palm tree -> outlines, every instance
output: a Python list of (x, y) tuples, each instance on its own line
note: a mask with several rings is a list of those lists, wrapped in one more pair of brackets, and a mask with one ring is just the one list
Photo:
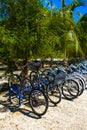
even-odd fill
[(86, 7), (87, 7), (87, 1), (85, 0), (74, 0), (74, 2), (71, 2), (73, 3), (69, 6), (71, 17), (73, 17), (73, 13), (76, 8), (81, 6)]
[(73, 36), (71, 39), (72, 40), (72, 44), (75, 49), (75, 52), (77, 52), (73, 54), (77, 54), (74, 56), (78, 56), (79, 51), (80, 52), (82, 56), (83, 54), (81, 47), (79, 43), (79, 39), (77, 35), (79, 32), (77, 32), (81, 30), (79, 28), (78, 30), (76, 24), (73, 19), (73, 15), (74, 9), (80, 6), (82, 6), (86, 7), (87, 5), (87, 1), (85, 0), (74, 0), (69, 6), (65, 5), (65, 0), (61, 0), (62, 7), (61, 12), (62, 10), (63, 21), (65, 25), (65, 27), (66, 25), (68, 29), (67, 23), (71, 22), (69, 23), (71, 23), (71, 27), (70, 27), (68, 31), (67, 29), (67, 34), (65, 29), (65, 34), (62, 35), (62, 39), (63, 45), (64, 51), (65, 49), (64, 53), (65, 57), (64, 55), (65, 59), (67, 57), (67, 53), (69, 53), (68, 47), (70, 47), (68, 42), (67, 41), (67, 37), (69, 41), (69, 34)]
[(85, 56), (87, 55), (87, 28), (86, 30), (87, 26), (87, 14), (86, 14), (84, 15), (83, 15), (77, 24), (77, 27), (80, 28), (80, 34), (79, 32), (78, 36), (80, 42), (80, 45), (83, 51)]

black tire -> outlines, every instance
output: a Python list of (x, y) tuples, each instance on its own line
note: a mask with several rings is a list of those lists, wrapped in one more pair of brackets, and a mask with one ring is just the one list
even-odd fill
[(46, 77), (47, 76), (49, 71), (50, 71), (49, 67), (48, 69), (44, 69), (42, 72), (42, 76), (43, 75)]
[(35, 71), (31, 71), (30, 75), (29, 76), (29, 77), (31, 81), (36, 80), (37, 76), (37, 72)]
[(79, 85), (79, 96), (84, 92), (85, 86), (84, 82), (80, 77), (76, 76), (74, 78), (78, 81)]
[(10, 87), (13, 83), (14, 84), (19, 85), (20, 87), (21, 83), (20, 76), (16, 74), (12, 74), (9, 76), (8, 83)]
[(85, 80), (84, 76), (81, 75), (80, 77), (83, 81), (84, 85), (84, 90), (86, 87), (87, 83), (86, 82), (86, 78)]
[(50, 84), (47, 86), (47, 91), (46, 89), (48, 97), (51, 103), (54, 103), (52, 104), (56, 105), (61, 101), (62, 95), (61, 88), (58, 87), (58, 85)]
[(30, 76), (29, 74), (29, 79), (32, 81), (38, 81), (40, 76), (41, 78), (42, 76), (42, 71), (40, 70), (38, 71), (31, 71)]
[(29, 99), (30, 106), (32, 110), (36, 115), (40, 116), (44, 115), (47, 111), (48, 107), (48, 99), (44, 92), (42, 90), (38, 89), (34, 89), (30, 92)]
[(14, 107), (19, 107), (21, 104), (21, 97), (19, 96), (21, 96), (20, 92), (21, 94), (21, 90), (20, 87), (21, 89), (21, 84), (19, 76), (15, 74), (14, 74), (10, 75), (10, 76), (8, 80), (9, 88), (9, 101), (11, 102), (11, 106)]
[(79, 85), (77, 81), (73, 79), (70, 78), (70, 79), (65, 80), (63, 84), (62, 85), (62, 93), (65, 98), (69, 100), (76, 99), (74, 98), (78, 97), (79, 93)]
[(86, 82), (86, 86), (85, 89), (87, 89), (87, 74), (83, 74), (83, 78), (84, 77)]
[(78, 73), (74, 73), (73, 75), (72, 73), (72, 76), (77, 77), (81, 79), (83, 83), (84, 89), (86, 88), (86, 80), (83, 75), (82, 75)]

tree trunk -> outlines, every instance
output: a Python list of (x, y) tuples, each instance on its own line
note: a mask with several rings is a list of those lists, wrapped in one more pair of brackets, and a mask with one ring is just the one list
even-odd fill
[(28, 61), (26, 57), (23, 64), (24, 66), (22, 72), (23, 72), (24, 78), (28, 78), (28, 64), (27, 66)]

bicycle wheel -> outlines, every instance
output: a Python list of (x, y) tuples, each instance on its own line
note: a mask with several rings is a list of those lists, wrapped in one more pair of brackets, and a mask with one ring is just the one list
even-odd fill
[(80, 83), (82, 86), (84, 90), (86, 87), (86, 80), (85, 79), (81, 74), (77, 73), (74, 73), (71, 75), (77, 79), (80, 79), (81, 82)]
[(30, 75), (29, 76), (30, 80), (33, 81), (31, 80), (36, 80), (38, 75), (36, 71), (31, 71)]
[(73, 79), (69, 78), (71, 79), (66, 79), (62, 85), (62, 93), (65, 98), (71, 100), (76, 98), (79, 94), (79, 85), (77, 81)]
[(85, 86), (84, 81), (82, 80), (83, 79), (77, 76), (74, 76), (74, 78), (78, 81), (79, 85), (79, 96), (84, 92)]
[(46, 70), (45, 68), (42, 72), (42, 75), (47, 76), (49, 71), (51, 70), (48, 68)]
[(40, 116), (44, 115), (47, 111), (48, 107), (48, 99), (44, 92), (42, 90), (38, 89), (33, 89), (30, 94), (29, 98), (29, 102), (32, 110), (36, 115)]
[(9, 101), (11, 102), (12, 106), (17, 107), (21, 105), (21, 95), (20, 90), (21, 92), (20, 87), (20, 79), (18, 75), (14, 74), (10, 75), (10, 76), (8, 80), (9, 88)]
[(51, 103), (54, 103), (52, 104), (56, 105), (61, 101), (62, 95), (61, 89), (57, 86), (59, 85), (49, 84), (49, 86), (47, 86), (47, 91), (46, 89), (48, 97)]
[(83, 74), (83, 78), (84, 77), (86, 82), (86, 86), (85, 89), (87, 89), (87, 74)]

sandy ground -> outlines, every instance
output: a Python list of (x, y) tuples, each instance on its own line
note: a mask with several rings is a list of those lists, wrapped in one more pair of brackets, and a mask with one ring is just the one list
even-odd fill
[(49, 106), (48, 110), (46, 114), (40, 118), (39, 118), (35, 115), (32, 113), (31, 109), (22, 105), (20, 109), (16, 111), (11, 109), (10, 105), (7, 99), (8, 99), (8, 97), (7, 93), (0, 94), (0, 130), (87, 130), (87, 90), (85, 90), (83, 94), (79, 97), (74, 100), (75, 101), (70, 101), (63, 99), (62, 100), (55, 108), (52, 104), (49, 104)]
[[(33, 114), (30, 108), (23, 105), (22, 105), (20, 109), (16, 110), (12, 108), (11, 107), (10, 103), (8, 101), (8, 92), (6, 92), (2, 94), (0, 94), (0, 130), (87, 130), (87, 90), (85, 90), (83, 94), (79, 97), (74, 100), (75, 101), (70, 101), (63, 98), (62, 99), (61, 101), (56, 107), (51, 104), (49, 104), (49, 106), (48, 110), (46, 114), (40, 118)], [(3, 72), (1, 73), (0, 71), (0, 74), (3, 74)], [(2, 82), (2, 79), (1, 80)]]

